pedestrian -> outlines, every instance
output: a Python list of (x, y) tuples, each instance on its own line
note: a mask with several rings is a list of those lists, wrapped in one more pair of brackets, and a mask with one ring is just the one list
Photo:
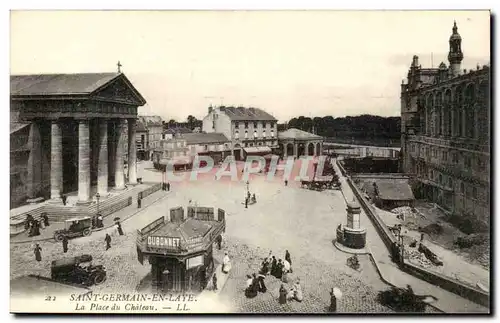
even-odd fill
[(44, 222), (45, 227), (51, 226), (50, 225), (48, 216), (46, 212), (43, 212), (41, 216)]
[(24, 224), (25, 228), (25, 230), (27, 230), (31, 228), (33, 218), (31, 214), (27, 214), (26, 219)]
[(66, 206), (67, 200), (67, 195), (63, 194), (61, 196), (62, 201), (64, 206)]
[(230, 259), (228, 255), (228, 253), (226, 250), (223, 260), (222, 272), (226, 274), (228, 274), (231, 269), (231, 263)]
[(281, 280), (283, 275), (283, 270), (284, 268), (283, 263), (281, 259), (280, 260), (279, 258), (278, 263), (276, 266), (276, 272), (275, 276), (276, 278)]
[(124, 233), (120, 222), (118, 220), (116, 223), (118, 232), (120, 236), (124, 235)]
[(288, 184), (288, 180), (284, 179), (286, 180), (283, 182), (285, 182), (285, 186), (289, 185)]
[(284, 286), (284, 284), (281, 284), (281, 286), (279, 290), (279, 303), (282, 304), (286, 304), (287, 300), (287, 291)]
[(40, 262), (42, 259), (41, 253), (42, 249), (39, 245), (38, 243), (37, 243), (34, 249), (34, 252), (36, 261)]
[(213, 286), (213, 290), (216, 291), (218, 290), (217, 283), (217, 278), (216, 273), (214, 273), (212, 278)]
[(264, 275), (260, 274), (259, 273), (257, 280), (258, 278), (259, 288), (259, 292), (264, 293), (268, 292), (267, 291), (267, 288), (264, 281), (265, 277)]
[(248, 208), (248, 196), (245, 200), (245, 208)]
[(102, 228), (103, 226), (103, 219), (102, 214), (98, 214), (96, 224), (98, 228)]
[(220, 234), (217, 238), (217, 242), (218, 250), (221, 250), (222, 244), (222, 237)]
[(92, 229), (96, 228), (97, 224), (97, 216), (93, 216), (92, 218), (92, 222), (91, 226), (92, 224)]
[(421, 233), (421, 237), (420, 241), (421, 243), (424, 239), (424, 233)]
[(298, 278), (293, 287), (294, 289), (294, 297), (298, 302), (302, 302), (303, 300), (303, 295), (302, 288), (300, 284), (300, 278), (299, 280)]
[(272, 256), (271, 269), (271, 275), (276, 277), (277, 275), (276, 276), (277, 265), (277, 261), (275, 257), (276, 256)]
[(330, 293), (330, 301), (329, 312), (333, 313), (337, 311), (337, 300), (335, 295), (334, 292), (333, 287)]
[(109, 234), (107, 232), (106, 235), (105, 239), (106, 245), (106, 250), (107, 250), (111, 248), (111, 238)]
[(170, 191), (170, 184), (168, 181), (166, 185), (167, 191)]
[(292, 265), (291, 256), (288, 250), (286, 250), (285, 256), (285, 260), (288, 262), (290, 267), (289, 270), (290, 273), (294, 273), (293, 272), (291, 265)]
[(39, 228), (44, 229), (45, 227), (43, 219), (41, 219), (38, 221), (39, 227)]
[(62, 243), (63, 247), (63, 252), (66, 253), (67, 253), (68, 249), (68, 243), (69, 241), (66, 235), (63, 235)]
[(140, 208), (141, 208), (142, 201), (140, 197), (138, 197), (137, 200), (137, 207)]

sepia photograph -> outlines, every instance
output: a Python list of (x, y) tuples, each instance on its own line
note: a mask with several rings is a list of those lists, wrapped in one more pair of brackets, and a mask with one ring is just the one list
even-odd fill
[(492, 13), (487, 10), (10, 10), (10, 224), (9, 262), (10, 312), (14, 314), (226, 314), (395, 315), (492, 314), (492, 229), (490, 225), (493, 128), (491, 47)]

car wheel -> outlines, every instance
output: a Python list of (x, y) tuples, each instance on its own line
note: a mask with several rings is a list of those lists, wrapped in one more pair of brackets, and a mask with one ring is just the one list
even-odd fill
[(106, 279), (106, 274), (101, 272), (98, 273), (97, 272), (93, 278), (93, 283), (96, 285), (102, 284)]
[(91, 233), (91, 229), (87, 228), (88, 229), (84, 229), (82, 233), (83, 233), (83, 236), (89, 236)]
[(54, 239), (59, 242), (61, 242), (63, 240), (64, 236), (64, 235), (60, 233), (56, 233), (58, 234), (55, 234)]

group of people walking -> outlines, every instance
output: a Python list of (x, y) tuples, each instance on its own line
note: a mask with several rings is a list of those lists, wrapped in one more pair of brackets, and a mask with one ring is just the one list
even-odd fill
[(281, 280), (285, 283), (289, 282), (288, 281), (288, 273), (292, 273), (291, 262), (291, 256), (287, 249), (285, 253), (285, 260), (280, 259), (276, 260), (276, 257), (272, 255), (272, 251), (270, 251), (268, 257), (263, 260), (261, 268), (259, 273), (265, 275), (271, 274), (273, 276)]
[(35, 220), (34, 218), (31, 214), (27, 214), (25, 222), (25, 230), (28, 231), (28, 236), (31, 237), (40, 235), (40, 229), (44, 229), (46, 227), (50, 226), (49, 219), (47, 213), (46, 214), (45, 212), (41, 214), (40, 220)]

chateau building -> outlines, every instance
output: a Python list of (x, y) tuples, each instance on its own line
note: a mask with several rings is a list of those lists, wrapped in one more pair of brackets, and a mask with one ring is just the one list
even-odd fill
[(462, 40), (455, 22), (449, 42), (448, 67), (442, 62), (438, 68), (422, 68), (416, 55), (408, 71), (407, 81), (401, 84), (401, 146), (403, 172), (412, 174), (415, 179), (413, 186), (417, 198), (427, 198), (453, 214), (472, 216), (487, 224), (490, 214), (490, 71), (489, 66), (477, 66), (476, 70), (465, 71), (460, 68), (463, 59)]
[(231, 107), (222, 107), (209, 107), (208, 114), (203, 120), (203, 132), (210, 133), (221, 133), (231, 140), (232, 148), (235, 159), (239, 160), (248, 155), (264, 155), (270, 153), (278, 148), (277, 123), (277, 119), (263, 110), (257, 108)]

